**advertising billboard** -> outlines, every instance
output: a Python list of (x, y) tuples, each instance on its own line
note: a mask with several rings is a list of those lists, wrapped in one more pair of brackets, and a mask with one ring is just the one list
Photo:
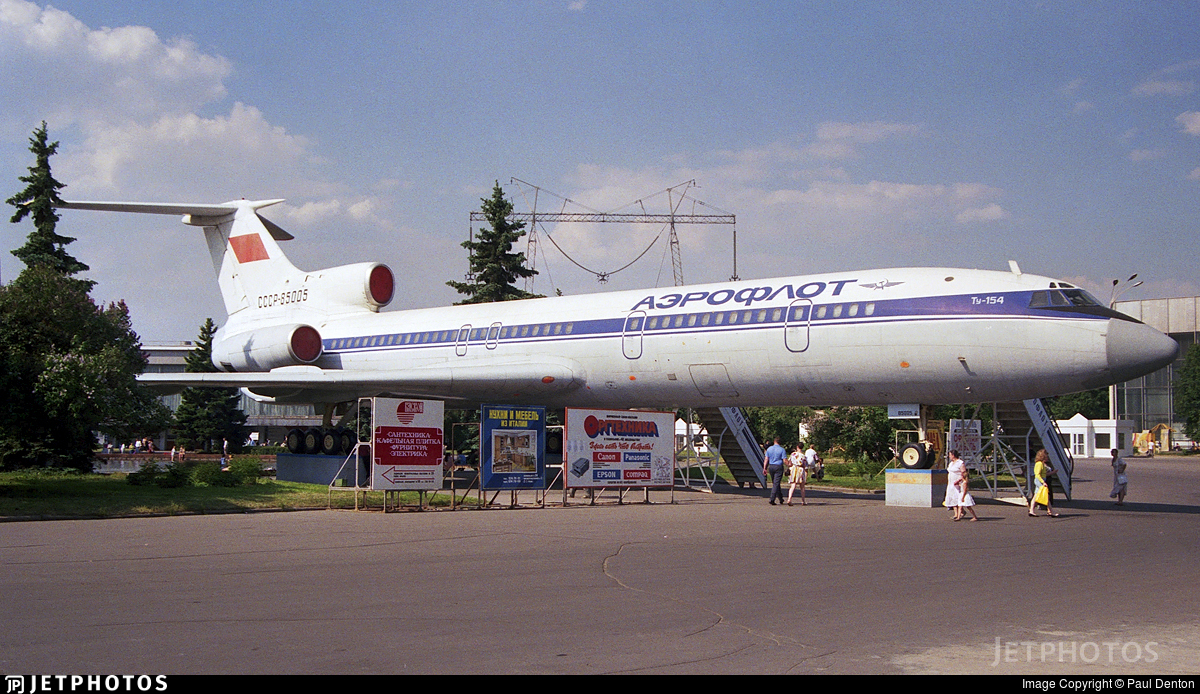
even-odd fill
[(596, 410), (567, 408), (565, 429), (564, 478), (568, 487), (660, 487), (673, 485), (674, 463), (674, 413), (618, 410)]
[(483, 405), (481, 409), (481, 463), (482, 483), (483, 489), (545, 489), (545, 471), (546, 415), (544, 407), (492, 405)]
[(967, 463), (979, 463), (981, 459), (982, 443), (982, 429), (980, 420), (971, 420), (951, 419), (948, 443), (948, 450), (957, 450), (960, 458)]
[(377, 490), (439, 490), (443, 483), (443, 420), (444, 406), (442, 401), (383, 398), (374, 398), (371, 487)]

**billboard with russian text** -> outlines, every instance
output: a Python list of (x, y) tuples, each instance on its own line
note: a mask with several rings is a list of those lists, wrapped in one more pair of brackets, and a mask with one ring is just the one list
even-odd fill
[(618, 410), (596, 410), (567, 408), (564, 449), (565, 478), (567, 487), (659, 487), (672, 485), (674, 472), (674, 413)]
[(374, 413), (372, 450), (373, 462), (371, 474), (372, 488), (379, 490), (435, 490), (441, 488), (443, 481), (443, 420), (444, 406), (442, 401), (384, 398), (374, 398), (375, 409)]

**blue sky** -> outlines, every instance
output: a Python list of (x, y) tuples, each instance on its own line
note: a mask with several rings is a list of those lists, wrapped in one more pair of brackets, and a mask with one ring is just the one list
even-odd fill
[[(323, 7), (313, 3), (130, 2), (0, 0), (0, 156), (13, 193), (30, 160), (26, 137), (43, 118), (62, 147), (53, 165), (69, 199), (211, 202), (243, 197), (289, 199), (266, 215), (298, 237), (284, 249), (305, 270), (372, 259), (391, 264), (401, 284), (393, 308), (441, 305), (457, 300), (444, 281), (463, 275), (468, 217), (498, 179), (523, 212), (531, 203), (514, 176), (604, 212), (645, 197), (646, 211), (666, 211), (665, 188), (696, 179), (689, 195), (737, 216), (739, 274), (744, 278), (914, 265), (1005, 269), (1011, 257), (1027, 272), (1074, 280), (1107, 299), (1111, 279), (1136, 273), (1146, 282), (1126, 299), (1200, 294), (1193, 237), (1200, 224), (1200, 4), (1160, 2), (930, 2), (630, 3), (567, 1), (432, 3), (360, 2)], [(68, 212), (59, 230), (79, 239), (70, 250), (91, 267), (98, 299), (126, 299), (145, 341), (191, 339), (206, 316), (225, 318), (201, 235), (169, 218)], [(602, 286), (544, 243), (535, 291), (574, 294), (672, 283), (670, 262), (661, 239), (640, 262)], [(574, 258), (601, 271), (625, 265), (661, 231), (656, 226), (545, 227)], [(720, 281), (730, 274), (729, 229), (680, 226), (685, 279), (690, 282)], [(29, 229), (10, 225), (0, 237), (0, 279), (14, 278), (22, 265), (6, 251), (20, 246)], [(542, 194), (538, 209), (557, 212), (561, 203)]]

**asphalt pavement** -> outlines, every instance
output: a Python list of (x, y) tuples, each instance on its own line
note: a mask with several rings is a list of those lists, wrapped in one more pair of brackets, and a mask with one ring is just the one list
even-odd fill
[(1079, 460), (1073, 502), (1059, 504), (1060, 518), (1028, 518), (1024, 507), (992, 502), (977, 488), (979, 522), (952, 522), (947, 510), (887, 507), (882, 496), (811, 491), (808, 506), (768, 506), (763, 491), (708, 494), (690, 491), (651, 495), (657, 503), (605, 503), (540, 509), (404, 512), (321, 511), (0, 524), (0, 587), (5, 599), (0, 642), (0, 670), (8, 674), (365, 673), (854, 673), (1200, 674), (1200, 458), (1131, 459), (1130, 492), (1123, 508), (1108, 499), (1112, 475), (1107, 460)]

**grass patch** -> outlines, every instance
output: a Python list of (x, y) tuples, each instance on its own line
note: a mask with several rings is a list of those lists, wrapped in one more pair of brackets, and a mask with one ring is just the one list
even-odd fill
[[(810, 478), (806, 484), (810, 487), (836, 487), (867, 490), (881, 490), (885, 488), (885, 478), (882, 473), (872, 477), (860, 474), (831, 475), (827, 467), (824, 481), (816, 481)], [(717, 478), (732, 486), (737, 486), (737, 482), (725, 464), (721, 463), (716, 469)], [(701, 483), (700, 472), (696, 470), (691, 471), (693, 485)], [(682, 480), (687, 470), (682, 468), (676, 475), (676, 480)], [(711, 468), (706, 468), (705, 473), (711, 477)], [(787, 485), (787, 478), (785, 473), (784, 483), (785, 489)]]
[[(676, 473), (676, 480), (681, 481), (690, 478), (692, 484), (703, 484), (702, 474), (712, 481), (714, 468), (710, 466), (705, 466), (702, 473), (699, 469), (691, 468), (680, 468)], [(733, 475), (724, 463), (720, 463), (715, 469), (716, 478), (730, 485), (736, 486), (737, 483)]]
[[(0, 517), (88, 518), (140, 515), (231, 512), (265, 509), (281, 510), (307, 508), (354, 508), (354, 493), (334, 492), (331, 500), (326, 486), (264, 479), (255, 484), (234, 487), (194, 486), (171, 488), (129, 485), (124, 474), (102, 475), (38, 470), (0, 473)], [(383, 508), (384, 492), (368, 492), (366, 508)], [(450, 506), (449, 491), (442, 491), (432, 500), (432, 506)], [(403, 492), (400, 496), (403, 505), (417, 505), (419, 496), (417, 492)]]

